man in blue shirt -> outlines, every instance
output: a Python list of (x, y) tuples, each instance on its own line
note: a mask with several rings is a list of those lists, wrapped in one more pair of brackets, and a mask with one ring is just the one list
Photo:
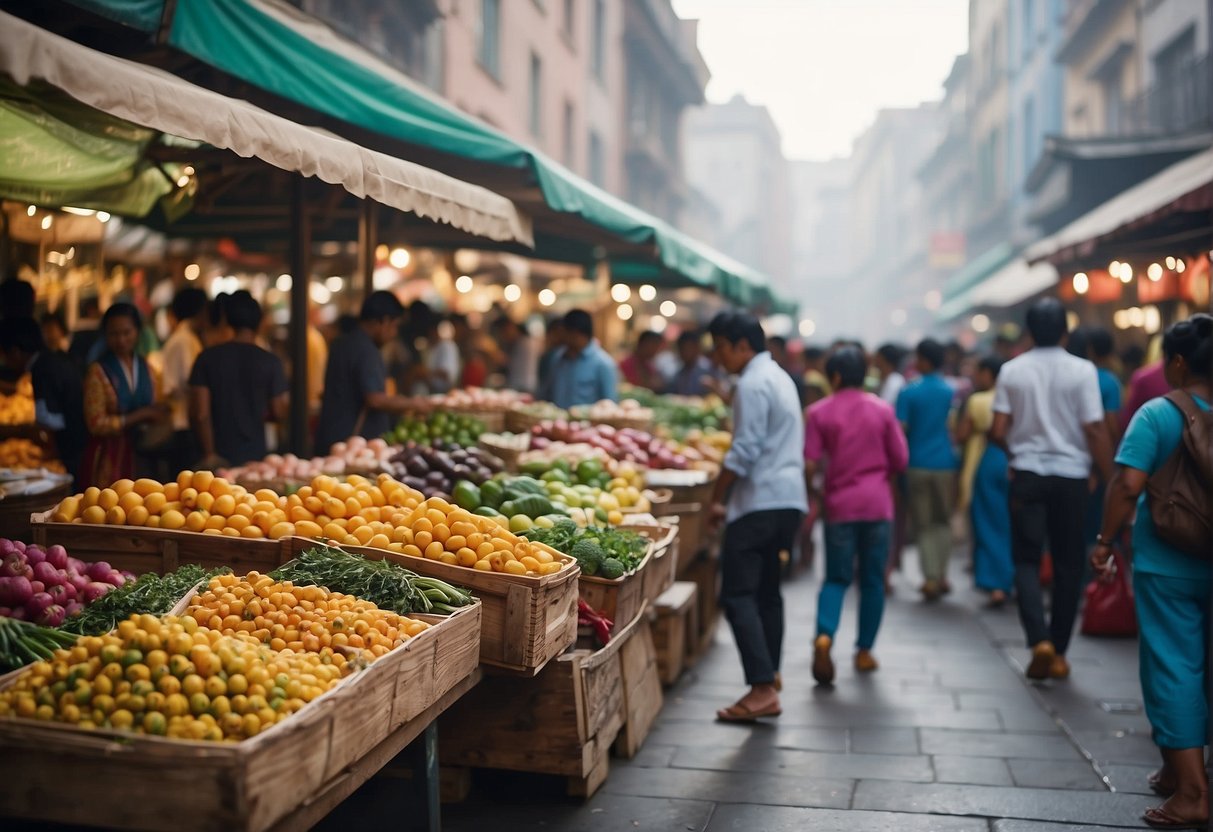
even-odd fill
[(556, 355), (540, 396), (564, 409), (580, 405), (590, 405), (602, 400), (617, 400), (617, 371), (615, 363), (594, 338), (592, 317), (585, 310), (575, 309), (566, 314), (563, 322), (564, 346)]
[(804, 435), (802, 414), (795, 385), (766, 349), (765, 337), (758, 321), (750, 315), (737, 314), (713, 330), (714, 345), (725, 371), (738, 376), (733, 398), (734, 437), (714, 492), (710, 514), (713, 526), (727, 520), (721, 551), (721, 604), (732, 627), (750, 691), (736, 703), (717, 712), (719, 721), (751, 722), (760, 717), (775, 717), (782, 713), (777, 689), (784, 625), (783, 605), (780, 589), (781, 567), (780, 552), (789, 551), (807, 507), (804, 461)]
[(948, 423), (954, 392), (940, 371), (945, 359), (945, 346), (932, 339), (925, 339), (916, 347), (917, 365), (921, 377), (905, 387), (898, 396), (896, 408), (898, 418), (906, 430), (909, 448), (909, 466), (906, 474), (910, 513), (915, 527), (924, 581), (921, 590), (925, 600), (931, 601), (951, 590), (947, 578), (947, 567), (952, 543), (950, 521), (956, 498), (958, 460), (952, 444)]

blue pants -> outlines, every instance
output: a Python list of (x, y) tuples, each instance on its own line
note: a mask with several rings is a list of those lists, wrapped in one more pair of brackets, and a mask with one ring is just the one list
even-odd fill
[(1155, 744), (1164, 749), (1203, 748), (1207, 741), (1209, 711), (1205, 688), (1206, 659), (1210, 610), (1210, 581), (1168, 577), (1135, 571), (1133, 576), (1137, 614), (1140, 628), (1139, 649), (1140, 678), (1146, 712), (1153, 729)]
[(973, 526), (975, 582), (978, 588), (988, 591), (1000, 590), (1009, 594), (1014, 585), (1015, 571), (1011, 553), (1011, 524), (1009, 504), (1009, 481), (1007, 455), (999, 448), (990, 444), (986, 450), (975, 472), (971, 505), (971, 517)]
[(844, 596), (854, 577), (856, 559), (859, 565), (859, 586), (860, 598), (857, 648), (872, 649), (882, 619), (885, 601), (884, 570), (889, 551), (891, 521), (858, 521), (825, 524), (825, 547), (826, 563), (825, 578), (818, 598), (817, 633), (833, 637), (839, 625)]

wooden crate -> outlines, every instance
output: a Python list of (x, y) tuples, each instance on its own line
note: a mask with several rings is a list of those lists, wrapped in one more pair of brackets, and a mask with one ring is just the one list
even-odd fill
[[(64, 725), (11, 718), (0, 720), (0, 774), (6, 785), (0, 792), (0, 816), (72, 824), (180, 832), (240, 831), (259, 832), (273, 828), (307, 828), (285, 820), (305, 810), (316, 797), (338, 791), (360, 759), (475, 673), (481, 607), (475, 606), (434, 622), (434, 626), (379, 659), (364, 672), (349, 677), (285, 721), (251, 739), (238, 743), (196, 742), (106, 731), (84, 731)], [(70, 783), (76, 799), (52, 799)]]
[(505, 429), (506, 417), (506, 410), (481, 410), (469, 408), (448, 408), (448, 412), (475, 419), (483, 424), (487, 433), (500, 433)]
[(589, 576), (582, 574), (579, 579), (579, 596), (591, 607), (615, 623), (628, 622), (635, 618), (645, 603), (646, 574), (653, 559), (655, 544), (651, 541), (645, 555), (634, 572), (615, 579), (608, 579), (597, 576)]
[(697, 584), (698, 618), (698, 632), (693, 634), (694, 638), (689, 638), (688, 643), (693, 642), (693, 648), (690, 652), (690, 657), (697, 657), (705, 643), (714, 632), (718, 611), (719, 589), (719, 560), (704, 553), (692, 563), (683, 580), (692, 581)]
[[(553, 418), (552, 416), (538, 416), (524, 410), (519, 407), (515, 407), (505, 413), (505, 429), (513, 433), (528, 433), (536, 426)], [(558, 418), (568, 418), (567, 413)]]
[[(482, 571), (365, 547), (343, 546), (346, 550), (373, 557), (385, 557), (420, 574), (437, 578), (471, 591), (483, 604), (484, 625), (480, 645), (480, 660), (484, 664), (526, 675), (533, 675), (575, 642), (577, 633), (578, 567), (575, 560), (541, 544), (530, 544), (546, 549), (566, 566), (552, 575), (532, 577)], [(490, 519), (473, 515), (471, 519), (479, 528), (515, 538)], [(419, 516), (429, 504), (421, 504), (414, 516)], [(287, 553), (298, 552), (297, 544), (290, 544)]]
[(671, 523), (654, 527), (638, 526), (626, 526), (624, 528), (647, 529), (656, 542), (654, 548), (652, 561), (646, 571), (644, 594), (646, 601), (651, 604), (672, 585), (675, 580), (679, 556), (679, 527)]
[(16, 540), (32, 542), (31, 519), (32, 515), (50, 512), (66, 497), (72, 493), (70, 484), (65, 484), (43, 494), (35, 495), (20, 495), (8, 497), (0, 501), (0, 537)]
[(624, 696), (623, 700), (624, 722), (614, 746), (617, 754), (626, 759), (631, 759), (640, 751), (663, 706), (663, 695), (651, 624), (652, 614), (650, 608), (645, 607), (620, 650), (620, 662)]
[(284, 540), (255, 540), (203, 534), (189, 531), (127, 526), (51, 522), (51, 511), (31, 516), (31, 541), (43, 547), (56, 544), (64, 546), (71, 556), (87, 561), (106, 561), (116, 568), (139, 574), (154, 572), (162, 574), (173, 571), (181, 564), (194, 563), (209, 568), (228, 566), (238, 575), (253, 571), (267, 573), (286, 560), (283, 555), (289, 544)]
[(678, 527), (679, 559), (676, 576), (681, 579), (690, 565), (707, 547), (708, 524), (706, 515), (707, 505), (698, 503), (684, 504), (670, 502), (654, 510), (655, 515), (661, 522), (676, 522)]
[(691, 653), (692, 641), (697, 642), (699, 633), (698, 616), (698, 586), (693, 582), (681, 581), (676, 583), (657, 599), (654, 606), (656, 618), (653, 625), (653, 639), (657, 657), (659, 679), (665, 686), (673, 685), (679, 678)]
[[(532, 680), (490, 675), (440, 721), (440, 760), (444, 766), (496, 769), (565, 776), (570, 794), (588, 798), (601, 786), (609, 772), (609, 752), (626, 720), (622, 652), (644, 620), (641, 614), (626, 626), (617, 629), (609, 644), (596, 651), (576, 650), (559, 657)], [(457, 781), (461, 779), (454, 773), (447, 776)]]

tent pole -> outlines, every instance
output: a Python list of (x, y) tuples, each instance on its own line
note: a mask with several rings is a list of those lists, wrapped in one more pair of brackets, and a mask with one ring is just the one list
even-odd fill
[(294, 452), (304, 457), (308, 455), (310, 440), (308, 428), (309, 408), (307, 335), (310, 277), (311, 228), (306, 207), (306, 182), (302, 176), (295, 176), (292, 181), (290, 244), (289, 251), (292, 280), (290, 298), (289, 339), (289, 351), (292, 369), (291, 376), (289, 426), (290, 445)]
[(375, 250), (377, 243), (377, 226), (378, 218), (377, 203), (368, 198), (363, 198), (360, 207), (358, 229), (358, 258), (357, 271), (354, 277), (354, 300), (360, 303), (374, 289), (373, 276), (375, 265)]

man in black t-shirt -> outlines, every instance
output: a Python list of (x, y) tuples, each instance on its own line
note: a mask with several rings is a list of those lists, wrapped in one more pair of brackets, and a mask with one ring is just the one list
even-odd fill
[(229, 298), (225, 312), (227, 322), (235, 332), (233, 340), (207, 348), (197, 357), (190, 375), (191, 422), (203, 455), (201, 466), (207, 468), (242, 464), (263, 458), (267, 453), (265, 425), (267, 421), (285, 421), (288, 408), (288, 385), (282, 360), (254, 343), (261, 324), (262, 310), (256, 300), (246, 293), (236, 293)]
[(395, 337), (404, 309), (396, 297), (388, 291), (375, 291), (364, 300), (357, 326), (335, 339), (330, 347), (320, 416), (317, 429), (315, 453), (327, 454), (332, 444), (356, 435), (371, 438), (380, 436), (391, 427), (390, 414), (403, 412), (415, 404), (410, 398), (386, 394), (386, 368), (380, 349)]

